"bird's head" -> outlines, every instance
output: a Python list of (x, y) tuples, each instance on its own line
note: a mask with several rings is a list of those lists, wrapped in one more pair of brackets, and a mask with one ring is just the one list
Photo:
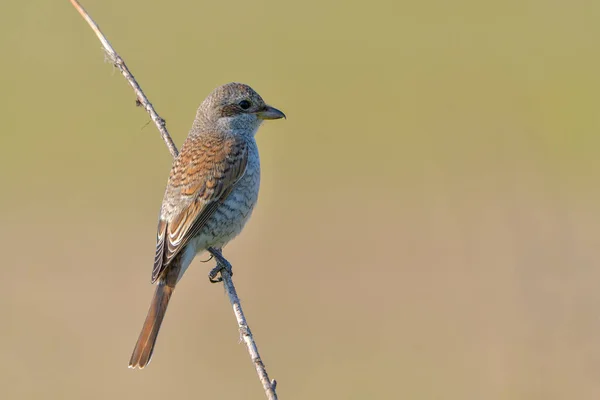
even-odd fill
[(206, 129), (216, 129), (238, 133), (254, 135), (261, 124), (264, 120), (285, 118), (285, 114), (277, 109), (266, 104), (260, 95), (249, 86), (241, 83), (228, 83), (215, 89), (203, 102), (199, 107), (196, 118), (197, 123), (201, 123), (199, 127)]

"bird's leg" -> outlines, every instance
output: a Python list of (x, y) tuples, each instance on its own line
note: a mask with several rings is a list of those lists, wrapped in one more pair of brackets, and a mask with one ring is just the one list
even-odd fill
[(221, 273), (222, 270), (226, 270), (231, 276), (233, 275), (232, 268), (231, 264), (226, 260), (222, 254), (221, 249), (209, 247), (207, 250), (217, 261), (217, 266), (210, 271), (208, 277), (209, 277), (209, 281), (213, 283), (217, 283), (222, 281), (222, 277), (220, 275), (217, 279), (217, 275)]

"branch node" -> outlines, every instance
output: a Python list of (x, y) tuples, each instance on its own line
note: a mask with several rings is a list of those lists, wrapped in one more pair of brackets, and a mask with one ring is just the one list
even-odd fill
[(243, 338), (244, 336), (251, 337), (252, 335), (250, 329), (247, 324), (240, 324), (239, 327), (240, 334)]
[(259, 367), (264, 368), (264, 365), (259, 355), (257, 355), (252, 358), (252, 362), (256, 365), (261, 366)]

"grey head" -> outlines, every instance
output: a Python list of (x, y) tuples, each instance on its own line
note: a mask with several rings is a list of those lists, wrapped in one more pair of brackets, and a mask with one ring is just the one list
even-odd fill
[(266, 104), (260, 95), (249, 86), (241, 83), (229, 83), (216, 88), (202, 103), (198, 109), (193, 129), (198, 132), (211, 131), (228, 132), (253, 136), (264, 120), (285, 118), (285, 114), (277, 109)]

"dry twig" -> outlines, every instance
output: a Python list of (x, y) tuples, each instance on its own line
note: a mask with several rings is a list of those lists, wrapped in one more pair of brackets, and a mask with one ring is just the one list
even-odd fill
[[(110, 60), (119, 70), (133, 89), (137, 97), (137, 103), (146, 110), (157, 127), (171, 154), (174, 158), (178, 156), (178, 151), (166, 128), (166, 123), (158, 114), (127, 67), (124, 61), (113, 48), (98, 26), (80, 4), (77, 0), (70, 0), (71, 3), (86, 21), (94, 32), (102, 44), (104, 50)], [(242, 307), (230, 274), (226, 269), (222, 269), (221, 275), (225, 289), (231, 302), (241, 336), (246, 346), (268, 399), (271, 400), (277, 400), (276, 387), (276, 381), (269, 379), (267, 372), (258, 352), (258, 349), (243, 312)]]
[(123, 59), (118, 55), (97, 25), (77, 0), (70, 0), (71, 3), (86, 21), (99, 39), (108, 58), (119, 70), (133, 89), (137, 97), (137, 101), (149, 114), (151, 118), (156, 125), (171, 154), (174, 158), (178, 156), (178, 151), (166, 128), (166, 122), (159, 116), (130, 71), (127, 67)]

